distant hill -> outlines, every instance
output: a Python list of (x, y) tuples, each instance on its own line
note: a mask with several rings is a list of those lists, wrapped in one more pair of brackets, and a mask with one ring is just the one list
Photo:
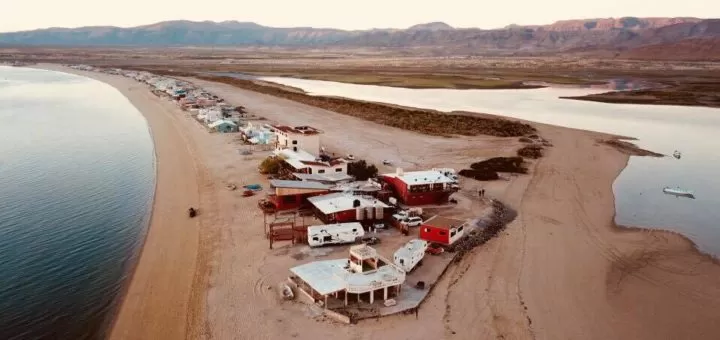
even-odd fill
[(442, 22), (430, 22), (432, 23), (420, 24), (412, 26), (407, 29), (409, 31), (421, 31), (426, 30), (431, 31), (450, 30), (454, 30), (454, 28), (446, 23)]
[[(625, 17), (600, 19), (564, 20), (548, 25), (521, 26), (513, 25), (498, 29), (455, 28), (443, 22), (433, 22), (411, 26), (407, 29), (378, 29), (353, 31), (304, 27), (283, 28), (263, 26), (255, 23), (232, 21), (216, 22), (170, 21), (129, 28), (109, 27), (53, 28), (0, 34), (0, 43), (16, 45), (97, 46), (269, 46), (328, 47), (426, 48), (444, 54), (506, 54), (611, 51), (621, 55), (654, 57), (650, 51), (666, 43), (679, 48), (695, 50), (697, 46), (692, 41), (682, 42), (686, 39), (720, 37), (720, 19), (676, 18), (645, 18)], [(694, 51), (678, 51), (688, 58)], [(670, 58), (674, 52), (670, 51), (662, 54)]]

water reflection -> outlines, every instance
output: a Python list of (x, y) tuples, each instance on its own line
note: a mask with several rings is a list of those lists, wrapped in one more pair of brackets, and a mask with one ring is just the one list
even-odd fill
[[(644, 148), (670, 156), (676, 150), (683, 151), (681, 160), (673, 158), (632, 157), (627, 167), (614, 183), (617, 215), (616, 220), (619, 224), (657, 227), (680, 232), (691, 238), (704, 251), (720, 255), (720, 196), (720, 181), (716, 174), (720, 172), (720, 143), (716, 139), (720, 132), (720, 109), (692, 107), (611, 104), (559, 99), (563, 96), (576, 96), (607, 91), (602, 89), (548, 88), (529, 90), (464, 90), (442, 89), (412, 89), (350, 84), (292, 78), (262, 77), (260, 79), (303, 89), (311, 94), (335, 96), (446, 111), (470, 111), (496, 114), (549, 124), (616, 134), (638, 138), (637, 144)], [(662, 189), (667, 186), (686, 188), (695, 191), (696, 200), (683, 199), (663, 194)]]

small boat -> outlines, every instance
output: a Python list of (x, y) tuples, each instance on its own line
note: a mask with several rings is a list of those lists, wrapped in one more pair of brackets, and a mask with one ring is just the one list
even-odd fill
[(666, 187), (662, 189), (665, 194), (670, 194), (670, 195), (686, 197), (695, 199), (694, 193), (693, 191), (685, 190), (678, 187), (676, 188), (674, 188)]
[(673, 157), (677, 158), (675, 159), (680, 159), (681, 157), (681, 153), (677, 150), (675, 150), (673, 154)]

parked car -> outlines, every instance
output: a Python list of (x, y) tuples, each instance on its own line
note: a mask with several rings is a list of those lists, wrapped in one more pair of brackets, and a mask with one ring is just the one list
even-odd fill
[(413, 216), (408, 218), (403, 222), (403, 223), (407, 225), (409, 227), (419, 227), (423, 222), (421, 218), (417, 216)]
[(347, 160), (355, 160), (355, 159), (354, 155), (350, 154), (349, 153), (346, 157)]
[(389, 160), (383, 160), (382, 163), (384, 165), (388, 165), (386, 166), (392, 165), (392, 162)]

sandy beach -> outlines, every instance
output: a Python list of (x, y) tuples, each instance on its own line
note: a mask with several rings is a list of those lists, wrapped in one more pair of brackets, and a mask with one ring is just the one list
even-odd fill
[[(700, 253), (683, 237), (667, 232), (615, 227), (612, 182), (627, 164), (628, 156), (596, 140), (607, 136), (535, 123), (540, 135), (554, 143), (544, 158), (534, 162), (530, 174), (505, 181), (482, 183), (488, 194), (519, 210), (519, 216), (501, 236), (474, 250), (458, 264), (451, 267), (420, 310), (418, 316), (396, 316), (345, 326), (311, 317), (307, 306), (281, 301), (275, 291), (276, 284), (285, 279), (296, 260), (289, 256), (290, 245), (269, 250), (263, 234), (262, 215), (255, 205), (259, 197), (243, 198), (239, 192), (224, 190), (225, 183), (267, 185), (267, 180), (257, 173), (257, 164), (265, 155), (241, 156), (232, 135), (211, 134), (171, 103), (153, 96), (145, 86), (127, 78), (46, 65), (42, 67), (94, 78), (117, 88), (145, 115), (152, 131), (157, 157), (157, 184), (150, 229), (140, 258), (112, 331), (112, 339), (380, 339), (717, 339), (720, 328), (720, 267), (709, 257)], [(512, 155), (520, 145), (516, 138), (476, 137), (450, 138), (432, 137), (372, 123), (309, 106), (216, 83), (194, 80), (196, 84), (255, 114), (280, 123), (312, 125), (325, 131), (321, 142), (334, 152), (352, 154), (377, 164), (383, 159), (394, 159), (407, 169), (439, 166), (460, 168), (483, 157)], [(461, 195), (470, 196), (481, 184), (463, 179)], [(200, 207), (199, 219), (187, 219), (186, 208), (191, 205)], [(469, 205), (464, 213), (471, 218), (474, 206)]]

